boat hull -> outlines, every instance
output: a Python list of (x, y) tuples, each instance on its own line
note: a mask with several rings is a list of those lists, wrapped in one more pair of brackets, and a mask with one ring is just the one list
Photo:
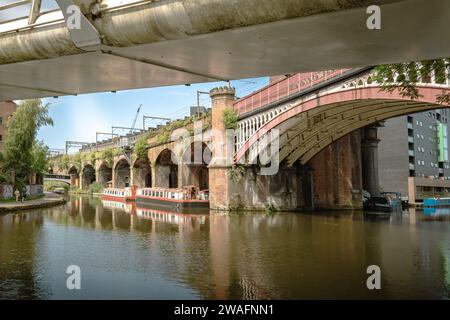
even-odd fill
[(450, 199), (448, 198), (425, 198), (423, 201), (423, 206), (426, 207), (450, 207)]
[(159, 198), (136, 196), (136, 204), (150, 208), (157, 208), (166, 209), (177, 212), (189, 212), (196, 211), (202, 210), (200, 211), (205, 211), (209, 210), (209, 201), (205, 200), (175, 200)]
[(100, 194), (100, 199), (104, 200), (108, 200), (113, 201), (126, 203), (129, 202), (135, 202), (136, 198), (136, 197), (131, 196), (121, 197), (108, 195), (102, 194), (101, 196)]

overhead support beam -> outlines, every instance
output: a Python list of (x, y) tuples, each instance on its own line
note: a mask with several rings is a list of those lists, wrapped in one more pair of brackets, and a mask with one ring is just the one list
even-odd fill
[(115, 134), (114, 133), (116, 129), (129, 130), (142, 132), (145, 130), (141, 129), (128, 127), (115, 126), (112, 126), (111, 129), (112, 129), (111, 134)]
[(0, 6), (0, 11), (5, 10), (11, 9), (16, 7), (24, 5), (29, 3), (32, 0), (20, 0), (22, 1), (18, 1), (11, 3), (10, 3), (3, 5)]
[(144, 115), (143, 118), (143, 130), (147, 130), (145, 129), (146, 121), (149, 120), (156, 120), (171, 121), (171, 119), (170, 118), (158, 117), (152, 116), (148, 116)]
[(37, 18), (39, 17), (41, 6), (41, 0), (32, 0), (29, 16), (28, 24), (31, 25), (35, 23)]
[(59, 155), (63, 155), (65, 151), (64, 149), (56, 148), (50, 148), (48, 152), (50, 157), (59, 156)]
[[(449, 35), (450, 2), (441, 0), (277, 0), (204, 0), (139, 1), (125, 0), (57, 0), (61, 10), (42, 12), (33, 25), (28, 24), (29, 16), (5, 23), (0, 21), (0, 81), (26, 87), (51, 87), (55, 90), (78, 93), (107, 92), (120, 90), (196, 83), (218, 80), (236, 79), (285, 74), (302, 71), (323, 70), (438, 58), (450, 55)], [(0, 95), (4, 101), (51, 96), (44, 92), (0, 89)], [(365, 22), (368, 17), (366, 10), (368, 4), (379, 5), (382, 11), (382, 30), (369, 30)], [(72, 28), (69, 9), (71, 4), (81, 4), (80, 28)], [(432, 21), (432, 23), (418, 25), (416, 21)], [(39, 3), (35, 1), (32, 7), (37, 8)], [(122, 74), (112, 78), (110, 74)], [(103, 5), (95, 8), (94, 3)]]
[[(87, 51), (95, 51), (101, 49), (102, 44), (101, 35), (91, 22), (85, 17), (81, 11), (80, 7), (72, 0), (55, 0), (61, 10), (63, 15), (66, 22), (66, 25), (69, 31), (71, 40), (72, 40), (77, 48)], [(75, 20), (74, 17), (80, 18)]]
[(92, 143), (87, 142), (71, 141), (66, 141), (65, 144), (65, 154), (68, 154), (68, 150), (71, 148), (76, 147), (80, 148), (86, 145), (90, 145)]
[(105, 54), (108, 54), (113, 56), (131, 60), (164, 68), (192, 75), (211, 79), (211, 81), (227, 81), (229, 80), (216, 75), (209, 74), (198, 72), (197, 71), (181, 67), (146, 58), (141, 58), (116, 52), (110, 49), (100, 51)]
[(51, 95), (53, 96), (66, 95), (75, 95), (77, 94), (67, 92), (57, 91), (49, 89), (44, 88), (23, 86), (16, 85), (5, 83), (0, 83), (0, 86), (9, 87), (13, 88), (22, 89), (40, 92), (46, 92)]
[(120, 136), (118, 134), (102, 132), (96, 132), (96, 150), (98, 150), (98, 144), (99, 142), (98, 137), (104, 135), (112, 137), (113, 140), (115, 136), (116, 137)]

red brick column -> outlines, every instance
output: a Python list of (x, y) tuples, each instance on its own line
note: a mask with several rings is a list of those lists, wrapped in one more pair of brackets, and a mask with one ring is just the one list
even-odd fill
[(233, 103), (235, 100), (235, 89), (231, 87), (220, 87), (210, 90), (210, 96), (212, 100), (212, 137), (211, 141), (212, 149), (212, 160), (208, 167), (209, 171), (210, 208), (217, 210), (229, 210), (229, 206), (231, 182), (229, 176), (228, 170), (231, 166), (230, 160), (232, 159), (233, 153), (232, 144), (226, 139), (233, 139), (230, 134), (227, 138), (227, 133), (224, 124), (224, 119), (223, 114), (225, 109), (229, 108), (233, 108)]

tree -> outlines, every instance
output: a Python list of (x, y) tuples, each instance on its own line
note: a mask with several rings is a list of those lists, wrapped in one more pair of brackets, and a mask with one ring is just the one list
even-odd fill
[[(419, 63), (415, 62), (409, 62), (383, 65), (375, 67), (375, 81), (381, 84), (383, 91), (391, 92), (398, 89), (401, 95), (415, 100), (421, 97), (418, 89), (417, 88), (417, 84), (421, 82), (426, 82), (430, 80), (432, 74), (434, 74), (436, 83), (445, 84), (446, 80), (450, 78), (450, 58), (439, 59), (423, 61)], [(442, 91), (442, 93), (436, 96), (436, 102), (442, 104), (450, 104), (450, 95), (448, 92)]]
[(35, 168), (40, 168), (42, 166), (41, 157), (43, 152), (41, 142), (36, 147), (36, 136), (38, 131), (42, 126), (49, 125), (53, 125), (53, 121), (48, 114), (48, 105), (43, 105), (40, 99), (35, 99), (31, 100), (25, 100), (20, 103), (9, 124), (8, 129), (8, 134), (5, 143), (5, 148), (3, 152), (3, 172), (7, 173), (14, 172), (16, 183), (15, 187), (23, 186), (28, 176), (33, 173)]
[(32, 166), (32, 171), (35, 173), (40, 174), (44, 172), (48, 169), (48, 154), (49, 148), (42, 142), (44, 141), (35, 141), (32, 148), (32, 157), (33, 161)]

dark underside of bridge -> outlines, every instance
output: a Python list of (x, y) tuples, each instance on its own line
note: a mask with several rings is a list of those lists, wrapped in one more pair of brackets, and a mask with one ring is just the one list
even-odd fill
[(310, 160), (306, 165), (301, 165), (298, 160), (292, 166), (288, 166), (285, 162), (281, 162), (278, 172), (273, 175), (260, 175), (261, 168), (257, 165), (253, 165), (247, 168), (238, 183), (232, 183), (229, 192), (229, 208), (234, 209), (251, 209), (258, 210), (270, 208), (285, 210), (336, 209), (362, 209), (362, 189), (367, 190), (371, 193), (378, 193), (377, 150), (376, 128), (372, 127), (357, 130), (343, 137), (326, 147)]

